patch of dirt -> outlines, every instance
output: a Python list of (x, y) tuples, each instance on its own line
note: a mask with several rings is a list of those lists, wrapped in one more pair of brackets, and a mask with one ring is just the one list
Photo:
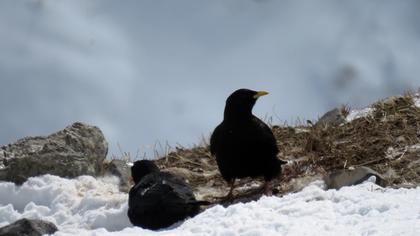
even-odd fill
[[(328, 172), (353, 166), (367, 166), (382, 174), (391, 186), (418, 186), (420, 182), (420, 109), (415, 103), (415, 95), (407, 94), (403, 96), (390, 97), (371, 105), (372, 113), (338, 125), (325, 124), (321, 125), (295, 126), (272, 126), (280, 152), (278, 157), (283, 160), (287, 160), (288, 164), (283, 167), (283, 173), (275, 182), (275, 194), (280, 195), (299, 190), (310, 182), (321, 178)], [(182, 176), (187, 180), (194, 190), (198, 199), (216, 202), (228, 192), (228, 187), (220, 175), (214, 158), (210, 154), (208, 146), (201, 146), (190, 149), (178, 148), (161, 159), (156, 161), (159, 167)], [(263, 184), (262, 180), (242, 179), (237, 182), (234, 194), (237, 196), (232, 203), (258, 199), (261, 195), (259, 186)]]

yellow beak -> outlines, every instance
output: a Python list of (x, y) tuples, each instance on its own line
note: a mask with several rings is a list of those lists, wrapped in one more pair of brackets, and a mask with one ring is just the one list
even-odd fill
[(269, 94), (268, 92), (264, 91), (257, 91), (257, 95), (256, 93), (253, 97), (256, 99), (262, 96)]

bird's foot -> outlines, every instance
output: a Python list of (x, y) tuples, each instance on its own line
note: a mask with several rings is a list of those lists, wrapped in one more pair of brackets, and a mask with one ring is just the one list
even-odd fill
[(233, 179), (227, 182), (229, 182), (230, 189), (228, 193), (225, 197), (225, 200), (229, 202), (233, 201), (233, 193), (235, 181), (235, 179)]
[(230, 191), (227, 195), (223, 196), (215, 197), (215, 200), (220, 203), (222, 204), (225, 203), (232, 203), (234, 199), (234, 197), (232, 193)]
[(220, 200), (218, 201), (223, 202), (233, 202), (234, 199), (233, 192), (234, 187), (235, 179), (231, 179), (233, 180), (228, 181), (230, 187), (229, 191), (227, 195), (223, 197), (219, 197)]
[(264, 195), (268, 196), (272, 196), (273, 194), (273, 186), (271, 181), (267, 181), (264, 183), (263, 190)]
[(224, 200), (228, 202), (234, 201), (233, 200), (234, 198), (233, 193), (231, 190), (227, 195), (223, 197)]

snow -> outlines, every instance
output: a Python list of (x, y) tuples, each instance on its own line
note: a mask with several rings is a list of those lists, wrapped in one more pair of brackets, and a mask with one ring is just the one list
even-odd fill
[(45, 176), (31, 178), (21, 186), (6, 182), (0, 183), (0, 227), (6, 225), (24, 217), (31, 218), (39, 218), (50, 221), (57, 225), (61, 230), (66, 231), (76, 228), (97, 229), (95, 228), (105, 227), (110, 231), (120, 230), (131, 225), (126, 216), (128, 195), (118, 191), (118, 179), (115, 177), (111, 177), (96, 179), (89, 176), (82, 176), (75, 179), (66, 179), (51, 175), (43, 175)]
[(413, 100), (414, 98), (414, 102), (415, 106), (418, 106), (416, 107), (420, 108), (420, 93), (418, 93), (414, 96)]
[(57, 225), (59, 229), (55, 236), (79, 235), (94, 236), (116, 235), (120, 236), (149, 235), (275, 235), (420, 235), (420, 187), (409, 189), (400, 189), (382, 188), (370, 182), (366, 182), (360, 185), (325, 191), (321, 181), (311, 183), (300, 192), (288, 194), (282, 197), (262, 197), (260, 200), (244, 204), (236, 204), (226, 208), (218, 205), (210, 208), (193, 218), (188, 219), (171, 228), (155, 232), (132, 226), (126, 216), (128, 195), (118, 191), (118, 180), (114, 178), (97, 178), (83, 176), (76, 179), (66, 179), (50, 175), (46, 175), (38, 177), (31, 178), (21, 186), (4, 182), (0, 183), (0, 227), (8, 224), (23, 217), (38, 218), (51, 221)]
[(369, 116), (373, 114), (374, 109), (370, 107), (368, 107), (358, 110), (351, 110), (349, 114), (347, 115), (346, 120), (348, 122), (350, 122), (356, 119)]
[[(356, 110), (351, 110), (349, 114), (347, 115), (346, 120), (348, 122), (350, 122), (356, 119), (364, 117), (371, 116), (373, 113), (374, 109), (371, 107), (367, 107), (362, 109)], [(416, 107), (420, 108), (420, 93), (416, 93), (413, 97), (414, 104)]]

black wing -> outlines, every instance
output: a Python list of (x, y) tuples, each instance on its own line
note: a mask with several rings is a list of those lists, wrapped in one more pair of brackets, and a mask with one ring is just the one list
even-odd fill
[(272, 131), (269, 126), (262, 121), (258, 118), (254, 116), (252, 121), (256, 127), (257, 131), (258, 129), (258, 134), (255, 135), (256, 139), (256, 142), (263, 147), (265, 151), (266, 150), (276, 156), (279, 151), (277, 146), (277, 142)]
[[(161, 172), (157, 172), (145, 176), (130, 192), (133, 192), (132, 195), (136, 195), (143, 198), (148, 195), (157, 195), (153, 197), (157, 200), (162, 199), (167, 195), (167, 201), (176, 201), (173, 203), (177, 203), (179, 197), (184, 203), (190, 202), (194, 202), (195, 198), (193, 193), (191, 189), (185, 181), (180, 178), (169, 173)], [(155, 204), (157, 201), (151, 201), (150, 204)]]
[(193, 193), (183, 180), (164, 172), (157, 172), (146, 176), (134, 187), (130, 190), (129, 197), (129, 206), (128, 215), (132, 224), (148, 228), (155, 229), (166, 227), (189, 216), (193, 216), (199, 212), (199, 204), (190, 204), (196, 202)]
[(210, 151), (212, 155), (216, 155), (216, 153), (219, 148), (220, 144), (223, 134), (224, 127), (224, 123), (222, 123), (218, 125), (213, 132), (210, 139)]

